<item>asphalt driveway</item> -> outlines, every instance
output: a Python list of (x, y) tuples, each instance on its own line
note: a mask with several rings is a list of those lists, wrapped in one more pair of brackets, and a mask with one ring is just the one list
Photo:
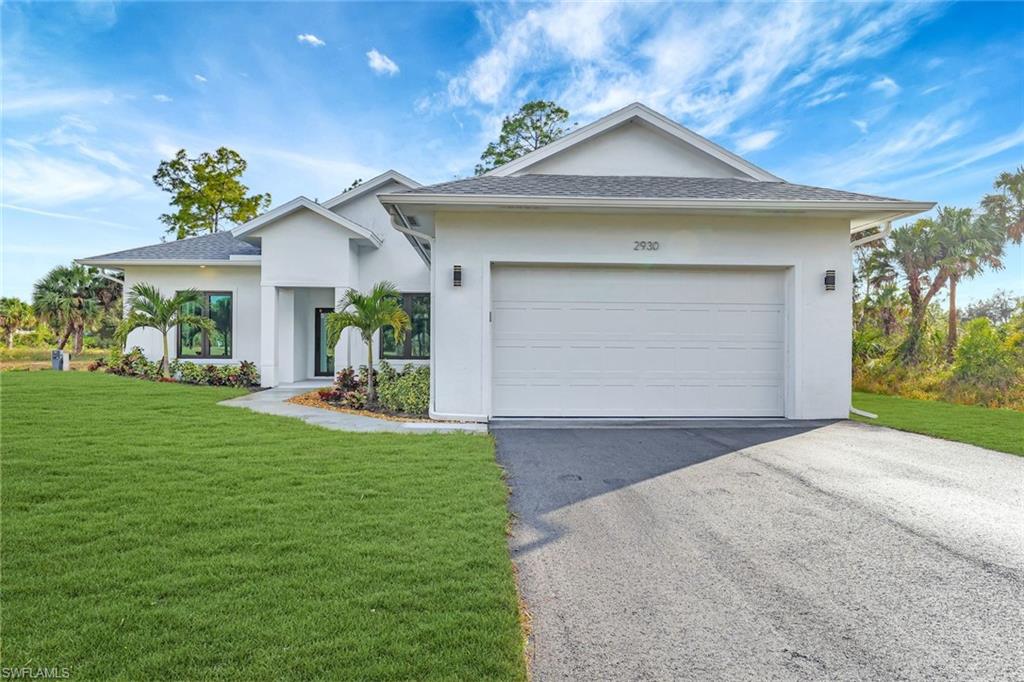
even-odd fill
[(852, 422), (775, 428), (534, 428), (494, 427), (500, 463), (508, 470), (515, 521), (511, 544), (523, 595), (532, 618), (530, 644), (534, 679), (1024, 679), (1024, 458)]

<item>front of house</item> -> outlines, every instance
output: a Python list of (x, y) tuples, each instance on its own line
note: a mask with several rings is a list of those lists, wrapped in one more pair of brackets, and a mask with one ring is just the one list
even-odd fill
[[(171, 345), (175, 358), (206, 363), (256, 362), (265, 387), (333, 374), (335, 367), (365, 365), (367, 348), (351, 329), (341, 336), (332, 358), (325, 347), (323, 317), (350, 286), (364, 291), (383, 279), (396, 284), (413, 325), (403, 344), (383, 336), (375, 345), (375, 355), (397, 365), (430, 362), (432, 418), (478, 421), (499, 417), (728, 417), (845, 418), (849, 411), (851, 360), (851, 244), (882, 236), (892, 221), (930, 209), (934, 205), (787, 183), (640, 104), (632, 104), (486, 175), (424, 187), (392, 170), (321, 204), (299, 197), (231, 231), (83, 259), (79, 263), (124, 271), (126, 289), (143, 280), (170, 292), (191, 287), (204, 292), (203, 311), (215, 321), (215, 333), (181, 328)], [(156, 359), (162, 354), (158, 333), (147, 329), (134, 332), (128, 341)]]

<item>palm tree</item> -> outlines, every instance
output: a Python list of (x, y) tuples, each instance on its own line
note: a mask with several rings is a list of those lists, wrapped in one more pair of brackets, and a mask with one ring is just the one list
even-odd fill
[(367, 398), (368, 404), (374, 404), (376, 400), (373, 363), (373, 335), (383, 327), (391, 326), (396, 342), (401, 343), (405, 334), (411, 327), (410, 319), (399, 303), (400, 294), (391, 282), (383, 281), (376, 284), (368, 295), (349, 288), (344, 297), (337, 302), (336, 312), (330, 313), (327, 317), (328, 348), (333, 349), (344, 330), (350, 327), (357, 329), (368, 348), (368, 367)]
[(935, 221), (929, 218), (924, 218), (892, 230), (883, 252), (882, 256), (901, 271), (906, 280), (911, 309), (911, 315), (906, 338), (901, 344), (898, 352), (901, 359), (908, 363), (916, 363), (919, 358), (922, 334), (930, 302), (946, 283), (948, 275), (938, 265), (946, 255), (946, 244)]
[(74, 264), (70, 266), (57, 266), (34, 285), (33, 304), (37, 316), (60, 333), (58, 349), (63, 350), (69, 339), (75, 337), (74, 352), (80, 353), (83, 347), (85, 330), (93, 327), (102, 317), (103, 307), (95, 296), (99, 278), (93, 269)]
[(1024, 239), (1024, 166), (1017, 168), (1015, 173), (1005, 172), (1001, 173), (994, 182), (994, 187), (999, 193), (986, 195), (982, 200), (981, 205), (986, 219), (994, 221), (1003, 226), (1009, 239), (1016, 244), (1021, 244)]
[(973, 278), (982, 272), (986, 267), (997, 270), (1003, 267), (1002, 258), (1007, 236), (1006, 228), (994, 220), (973, 218), (971, 209), (946, 207), (939, 210), (938, 223), (941, 238), (945, 243), (945, 254), (938, 266), (948, 279), (949, 292), (946, 352), (948, 360), (952, 360), (957, 344), (958, 317), (956, 296), (958, 283), (962, 280)]
[(180, 325), (188, 325), (209, 332), (215, 331), (215, 323), (207, 317), (185, 312), (187, 307), (200, 304), (201, 298), (199, 292), (193, 289), (178, 292), (172, 297), (163, 297), (157, 287), (141, 281), (133, 286), (128, 295), (128, 312), (118, 327), (117, 336), (123, 344), (129, 333), (136, 329), (150, 327), (161, 333), (163, 344), (163, 355), (161, 363), (162, 374), (166, 378), (170, 378), (168, 336), (171, 330)]
[(31, 306), (17, 298), (0, 297), (0, 327), (4, 331), (7, 348), (12, 348), (14, 343), (14, 336), (17, 331), (35, 326), (35, 318)]

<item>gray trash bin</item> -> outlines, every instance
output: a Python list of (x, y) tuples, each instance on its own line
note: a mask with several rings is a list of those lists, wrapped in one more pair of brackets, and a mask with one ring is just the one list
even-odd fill
[(53, 370), (58, 371), (70, 371), (71, 367), (70, 358), (70, 352), (59, 350), (51, 350), (51, 365)]

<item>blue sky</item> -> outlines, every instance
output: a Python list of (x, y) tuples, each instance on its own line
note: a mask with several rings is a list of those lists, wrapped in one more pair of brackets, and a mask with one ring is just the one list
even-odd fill
[[(582, 124), (638, 99), (790, 181), (963, 206), (975, 206), (998, 173), (1024, 164), (1024, 3), (780, 4), (518, 4), (394, 3), (370, 4), (6, 3), (2, 4), (3, 72), (3, 294), (29, 297), (32, 283), (54, 265), (82, 257), (159, 241), (168, 197), (150, 181), (157, 164), (183, 146), (193, 155), (227, 144), (250, 161), (245, 180), (254, 191), (272, 192), (275, 205), (301, 194), (323, 200), (351, 183), (392, 167), (426, 183), (470, 175), (483, 147), (494, 137), (502, 116), (532, 98), (555, 99)], [(1024, 294), (1024, 253), (1017, 246), (1008, 253), (1006, 269), (961, 286), (963, 300), (986, 296), (998, 287)]]

